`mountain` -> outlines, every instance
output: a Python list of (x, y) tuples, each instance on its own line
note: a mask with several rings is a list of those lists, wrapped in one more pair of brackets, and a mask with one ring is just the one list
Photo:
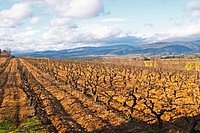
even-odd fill
[(41, 57), (60, 58), (82, 57), (85, 56), (96, 56), (115, 55), (123, 55), (136, 54), (155, 55), (164, 55), (181, 54), (200, 53), (200, 39), (199, 41), (187, 42), (161, 42), (146, 44), (135, 46), (125, 44), (117, 45), (102, 46), (96, 47), (82, 47), (71, 49), (62, 50), (56, 51), (44, 51), (28, 53), (19, 53), (14, 56), (22, 56)]
[(137, 50), (137, 48), (129, 45), (112, 45), (114, 46), (109, 46), (91, 47), (82, 47), (78, 48), (70, 49), (55, 51), (45, 51), (29, 53), (15, 54), (15, 56), (24, 56), (39, 57), (43, 57), (60, 58), (68, 58), (72, 57), (89, 56), (99, 56), (111, 54), (114, 55), (123, 55), (130, 54), (135, 50)]

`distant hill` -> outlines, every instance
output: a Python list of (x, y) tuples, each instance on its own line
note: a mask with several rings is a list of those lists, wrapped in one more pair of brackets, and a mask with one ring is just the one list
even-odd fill
[(200, 53), (200, 41), (196, 41), (192, 42), (162, 42), (146, 44), (141, 45), (137, 46), (133, 46), (130, 44), (113, 45), (109, 46), (89, 47), (82, 47), (71, 49), (62, 50), (56, 51), (44, 51), (29, 53), (25, 53), (19, 54), (21, 53), (16, 54), (16, 56), (22, 56), (41, 57), (60, 58), (70, 58), (74, 57), (91, 56), (95, 56), (114, 55), (123, 55), (136, 54), (155, 55), (164, 55), (181, 54)]

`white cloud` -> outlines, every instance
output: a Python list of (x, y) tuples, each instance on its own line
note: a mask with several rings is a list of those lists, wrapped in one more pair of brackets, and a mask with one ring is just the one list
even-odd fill
[(63, 37), (65, 32), (55, 28), (51, 28), (53, 29), (49, 29), (49, 30), (44, 32), (42, 36), (43, 40), (46, 42), (58, 42), (64, 39), (62, 39)]
[(200, 10), (196, 10), (192, 12), (192, 17), (198, 18), (199, 16), (200, 18)]
[(186, 5), (186, 7), (192, 11), (191, 16), (195, 18), (196, 18), (200, 17), (200, 2), (198, 1), (190, 1), (192, 2), (188, 2)]
[(198, 34), (200, 34), (200, 24), (196, 24), (198, 25), (194, 25), (188, 26), (184, 28), (183, 27), (178, 29), (171, 30), (169, 33), (170, 33), (170, 37), (186, 37)]
[(38, 30), (28, 29), (27, 31), (19, 32), (18, 32), (12, 36), (15, 38), (19, 38), (18, 37), (25, 39), (26, 37), (33, 36), (37, 33), (41, 31)]
[(110, 18), (101, 20), (103, 22), (123, 22), (127, 20), (128, 19), (122, 18)]
[(31, 17), (30, 24), (35, 24), (39, 23), (40, 20), (39, 17), (33, 17), (32, 19)]
[(149, 27), (153, 27), (155, 25), (151, 23), (147, 23), (143, 25), (145, 26), (144, 27), (148, 28)]
[(10, 9), (4, 10), (0, 12), (0, 27), (14, 27), (21, 23), (23, 20), (24, 19), (30, 15), (31, 14), (31, 10), (28, 4), (24, 3), (16, 3), (18, 4), (14, 4)]
[(53, 18), (50, 23), (51, 26), (57, 27), (61, 27), (71, 29), (72, 28), (76, 28), (77, 26), (71, 19), (67, 18)]
[(13, 29), (5, 28), (7, 29), (3, 28), (0, 28), (0, 47), (1, 49), (5, 49), (15, 47), (16, 42), (15, 41), (11, 36), (13, 35)]
[(49, 29), (42, 34), (42, 39), (43, 37), (44, 42), (53, 43), (64, 42), (62, 41), (70, 42), (77, 41), (79, 40), (75, 38), (77, 37), (78, 39), (77, 34), (78, 33), (76, 33), (72, 30), (68, 29), (64, 29), (59, 27), (53, 27)]
[(79, 28), (78, 31), (78, 32), (83, 33), (85, 34), (87, 38), (93, 40), (93, 39), (96, 40), (108, 38), (113, 36), (117, 36), (121, 34), (121, 31), (113, 27), (109, 26), (104, 26), (96, 24), (87, 24), (89, 25), (85, 25)]
[(45, 0), (19, 0), (24, 3), (26, 2), (27, 3), (41, 3)]
[(200, 9), (200, 2), (198, 1), (190, 1), (192, 2), (188, 2), (186, 5), (187, 8), (192, 9)]
[[(104, 6), (102, 0), (43, 0), (21, 0), (18, 2), (14, 3), (11, 7), (0, 12), (0, 30), (5, 31), (9, 29), (13, 29), (13, 31), (8, 34), (1, 35), (2, 32), (0, 33), (1, 47), (13, 47), (14, 50), (29, 50), (33, 49), (38, 50), (57, 49), (74, 47), (81, 46), (92, 45), (96, 45), (97, 40), (116, 35), (117, 30), (105, 26), (95, 25), (90, 26), (84, 24), (79, 26), (74, 22), (80, 21), (84, 19), (95, 17), (99, 15), (104, 12)], [(37, 23), (39, 25), (33, 25)]]
[(34, 44), (32, 43), (35, 38), (35, 36), (41, 31), (31, 28), (33, 27), (28, 27), (24, 29), (19, 31), (18, 29), (14, 28), (0, 28), (0, 48), (2, 49), (6, 49), (8, 48), (12, 50), (23, 51), (35, 49), (37, 46), (37, 44)]
[[(37, 29), (35, 29), (32, 27), (28, 27), (26, 28), (21, 31), (15, 30), (10, 37), (11, 38), (16, 41), (14, 42), (16, 43), (20, 43), (22, 45), (28, 45), (33, 44), (31, 43), (38, 39), (37, 37), (40, 33), (41, 31)], [(37, 47), (35, 46), (33, 47), (25, 47), (28, 49)]]
[[(118, 36), (121, 34), (121, 31), (115, 29), (115, 28), (108, 26), (102, 26), (97, 24), (79, 25), (76, 27), (66, 28), (62, 28), (64, 27), (63, 24), (67, 21), (62, 21), (59, 19), (55, 19), (53, 20), (52, 21), (52, 27), (48, 30), (44, 32), (42, 36), (44, 41), (44, 42), (48, 43), (52, 43), (52, 41), (55, 45), (60, 44), (64, 44), (62, 45), (66, 48), (68, 48), (76, 46), (82, 47), (80, 46), (94, 45), (98, 45), (104, 41), (102, 40), (104, 40)], [(68, 24), (67, 22), (66, 27)], [(58, 21), (59, 23), (56, 22)], [(60, 26), (57, 25), (62, 25)]]
[(169, 30), (164, 32), (156, 33), (147, 33), (139, 35), (140, 37), (145, 38), (147, 42), (151, 42), (164, 41), (176, 41), (180, 40), (178, 41), (185, 40), (191, 40), (200, 39), (200, 24), (195, 24), (197, 25), (191, 25), (186, 27), (182, 27), (175, 29)]
[[(64, 2), (64, 0), (44, 0), (46, 3), (52, 6), (54, 6), (60, 4)], [(67, 0), (67, 1), (68, 1), (69, 0)]]
[(102, 0), (78, 0), (80, 1), (74, 0), (45, 0), (46, 3), (52, 7), (50, 8), (56, 10), (59, 14), (59, 15), (68, 17), (77, 18), (88, 18), (97, 16), (101, 13), (104, 12), (104, 6)]
[(69, 10), (62, 10), (64, 11), (63, 14), (67, 16), (79, 18), (85, 18), (94, 17), (98, 15), (100, 15), (98, 14), (104, 11), (104, 9), (103, 4), (101, 0), (80, 0), (82, 1), (73, 0), (69, 5)]
[(67, 18), (53, 18), (50, 22), (50, 27), (42, 34), (42, 38), (43, 38), (45, 42), (59, 42), (66, 41), (70, 42), (74, 40), (74, 38), (78, 33), (76, 31), (77, 26), (71, 19)]

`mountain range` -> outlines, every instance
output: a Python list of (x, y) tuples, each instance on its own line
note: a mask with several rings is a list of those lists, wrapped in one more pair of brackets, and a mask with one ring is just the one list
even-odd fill
[(21, 56), (40, 57), (59, 58), (71, 58), (76, 57), (93, 56), (97, 56), (116, 55), (129, 55), (133, 54), (150, 55), (165, 55), (184, 54), (199, 54), (200, 52), (200, 40), (196, 41), (186, 42), (161, 42), (144, 44), (136, 46), (133, 46), (133, 44), (125, 44), (117, 45), (113, 44), (108, 46), (88, 47), (82, 47), (70, 49), (61, 50), (57, 51), (52, 50), (50, 51), (43, 51), (24, 53), (17, 53), (13, 55), (17, 56)]

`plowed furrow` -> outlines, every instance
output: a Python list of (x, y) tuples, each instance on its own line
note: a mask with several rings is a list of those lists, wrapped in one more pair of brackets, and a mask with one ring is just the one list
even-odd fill
[(0, 76), (0, 80), (1, 78), (0, 83), (0, 107), (2, 106), (3, 98), (4, 100), (5, 87), (7, 83), (8, 79), (8, 76), (10, 73), (12, 65), (11, 63), (8, 63), (0, 73), (1, 73)]
[(4, 94), (2, 102), (2, 105), (0, 109), (1, 115), (1, 119), (3, 120), (12, 121), (16, 126), (17, 128), (20, 124), (20, 120), (21, 121), (32, 114), (26, 109), (30, 109), (31, 108), (27, 107), (26, 101), (27, 102), (26, 96), (23, 91), (19, 87), (21, 83), (20, 80), (20, 76), (18, 71), (17, 70), (17, 66), (16, 59), (13, 58), (10, 62), (9, 65), (9, 72), (6, 84), (4, 87)]
[(0, 71), (0, 75), (2, 75), (5, 70), (10, 63), (10, 62), (12, 58), (6, 58), (5, 60), (1, 65)]
[(56, 133), (57, 132), (56, 128), (52, 125), (52, 123), (48, 117), (48, 115), (46, 111), (44, 109), (44, 105), (43, 105), (41, 100), (38, 94), (35, 92), (34, 91), (33, 87), (35, 87), (28, 82), (30, 82), (29, 75), (29, 74), (26, 68), (22, 66), (22, 65), (19, 60), (17, 60), (18, 66), (19, 71), (21, 75), (22, 84), (21, 87), (26, 94), (29, 100), (30, 104), (34, 109), (34, 111), (32, 113), (36, 116), (37, 116), (40, 121), (43, 125), (45, 125), (47, 131), (50, 132)]
[(20, 106), (16, 105), (16, 101), (13, 100), (13, 95), (14, 97), (13, 93), (15, 93), (11, 90), (16, 87), (16, 79), (14, 69), (13, 70), (14, 64), (12, 59), (9, 65), (10, 67), (9, 72), (10, 70), (8, 77), (6, 85), (4, 87), (4, 98), (2, 102), (2, 105), (0, 110), (2, 118), (8, 120), (12, 120), (16, 122), (16, 125), (19, 125), (19, 107)]

